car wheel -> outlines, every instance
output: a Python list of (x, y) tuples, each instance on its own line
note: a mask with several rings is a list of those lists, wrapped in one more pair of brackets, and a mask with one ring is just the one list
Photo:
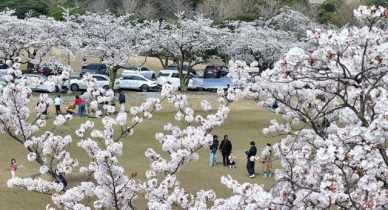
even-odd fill
[(149, 91), (149, 87), (146, 85), (142, 85), (140, 88), (141, 91), (144, 92), (148, 92)]
[(104, 90), (110, 87), (107, 85), (103, 86), (103, 88)]
[(56, 85), (54, 92), (55, 93), (59, 93), (59, 91), (60, 91), (58, 87)]
[(71, 84), (71, 86), (70, 86), (72, 91), (78, 91), (79, 90), (79, 86), (76, 84)]

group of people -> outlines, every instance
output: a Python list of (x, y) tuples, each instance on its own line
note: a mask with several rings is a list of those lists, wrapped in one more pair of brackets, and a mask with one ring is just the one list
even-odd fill
[[(212, 144), (210, 147), (210, 166), (215, 166), (216, 164), (217, 155), (218, 151), (219, 151), (223, 158), (223, 166), (231, 169), (235, 169), (235, 161), (236, 157), (234, 155), (232, 151), (232, 142), (228, 139), (228, 135), (224, 135), (224, 139), (219, 143), (217, 135), (214, 135)], [(263, 169), (263, 178), (272, 177), (272, 153), (271, 144), (268, 143), (265, 149), (261, 149), (264, 150), (262, 157), (263, 158), (261, 162), (263, 165), (262, 169)], [(247, 163), (246, 167), (250, 178), (254, 178), (256, 176), (254, 166), (255, 168), (255, 161), (252, 157), (256, 156), (257, 150), (254, 140), (250, 142), (250, 150), (245, 152), (247, 156)]]
[(232, 146), (231, 142), (228, 138), (228, 135), (224, 135), (224, 139), (221, 142), (221, 144), (219, 144), (218, 137), (219, 136), (215, 135), (213, 137), (213, 142), (211, 146), (210, 147), (210, 166), (216, 166), (217, 152), (219, 148), (219, 152), (222, 154), (223, 158), (223, 165), (226, 167), (234, 168), (235, 163), (234, 160), (235, 158), (232, 152)]
[[(91, 103), (93, 99), (92, 95), (88, 92), (86, 91), (81, 94), (81, 96), (76, 95), (74, 104), (69, 106), (66, 111), (71, 114), (75, 114), (73, 111), (75, 110), (77, 105), (78, 105), (78, 116), (80, 117), (84, 117), (86, 112), (88, 114), (94, 113), (98, 110), (93, 110), (91, 107)], [(54, 100), (54, 103), (57, 115), (62, 114), (61, 108), (61, 104), (65, 104), (66, 103), (62, 100), (60, 95), (57, 95)], [(125, 95), (120, 89), (119, 93), (119, 97), (118, 99), (120, 106), (120, 112), (124, 112), (125, 110)], [(37, 116), (43, 115), (47, 116), (47, 110), (47, 106), (44, 112), (40, 113), (39, 109), (35, 108), (35, 113), (36, 111)], [(108, 104), (108, 102), (104, 102), (104, 103), (99, 104), (98, 109), (103, 109), (103, 106)], [(100, 96), (106, 96), (106, 95), (110, 88), (106, 88), (105, 92), (100, 94), (102, 95)], [(111, 106), (115, 106), (115, 96), (113, 95), (113, 99), (111, 102)], [(38, 102), (37, 106), (38, 108), (39, 104)]]
[[(12, 178), (13, 180), (16, 176), (16, 173), (17, 169), (21, 169), (24, 167), (21, 165), (17, 165), (16, 161), (13, 157), (11, 160), (11, 172)], [(61, 182), (63, 184), (64, 190), (65, 190), (67, 186), (67, 182), (64, 176), (64, 174), (59, 172), (57, 168), (55, 171), (55, 173), (57, 176), (56, 184)], [(46, 193), (49, 191), (37, 187), (37, 189), (35, 189), (39, 192)]]

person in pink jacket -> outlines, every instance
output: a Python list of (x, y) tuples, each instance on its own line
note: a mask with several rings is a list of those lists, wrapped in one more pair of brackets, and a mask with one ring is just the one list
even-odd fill
[(13, 159), (11, 159), (11, 166), (12, 164), (11, 168), (12, 180), (14, 177), (15, 179), (16, 171), (18, 168), (23, 168), (23, 167), (22, 165), (18, 166), (16, 163), (16, 161), (13, 157)]

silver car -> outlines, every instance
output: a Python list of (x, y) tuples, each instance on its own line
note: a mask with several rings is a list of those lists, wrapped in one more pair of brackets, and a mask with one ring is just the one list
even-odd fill
[(156, 76), (155, 72), (151, 70), (146, 67), (142, 66), (130, 66), (130, 67), (122, 72), (122, 74), (123, 76), (133, 74), (139, 74), (145, 76), (143, 77), (154, 79)]
[(143, 92), (147, 92), (150, 90), (154, 90), (158, 89), (156, 81), (152, 80), (149, 79), (141, 75), (135, 74), (128, 74), (116, 80), (115, 85), (120, 87), (120, 89), (133, 89), (140, 90)]
[[(95, 89), (102, 88), (106, 89), (105, 88), (109, 87), (110, 77), (105, 75), (99, 74), (92, 74), (93, 78), (94, 78), (97, 80), (93, 88)], [(81, 78), (77, 79), (71, 79), (70, 82), (70, 87), (72, 91), (76, 91), (81, 90), (79, 89), (86, 90), (87, 88), (87, 82), (84, 78)], [(67, 87), (68, 83), (66, 82), (65, 81), (64, 87)], [(115, 84), (114, 89), (118, 89), (118, 88)]]
[[(15, 79), (15, 84), (17, 84), (21, 82), (25, 77), (33, 78), (37, 78), (42, 80), (44, 82), (37, 86), (35, 84), (31, 83), (30, 82), (29, 87), (33, 90), (45, 91), (49, 92), (49, 88), (52, 86), (55, 86), (55, 83), (48, 80), (48, 79), (46, 76), (38, 74), (24, 74)], [(55, 92), (58, 92), (59, 90), (59, 88), (57, 87), (55, 87)]]

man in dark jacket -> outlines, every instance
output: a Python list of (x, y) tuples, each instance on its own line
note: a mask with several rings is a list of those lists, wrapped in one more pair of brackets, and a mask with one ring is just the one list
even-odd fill
[(124, 112), (125, 108), (125, 97), (124, 93), (120, 90), (119, 94), (119, 98), (118, 101), (119, 99), (120, 108), (120, 112)]
[(229, 139), (228, 140), (228, 135), (224, 135), (224, 140), (222, 140), (220, 145), (219, 149), (223, 157), (223, 164), (225, 167), (229, 167), (230, 163), (229, 158), (229, 156), (232, 150), (232, 145)]
[(246, 167), (248, 171), (250, 179), (255, 177), (255, 169), (254, 171), (255, 162), (249, 159), (257, 154), (257, 148), (255, 147), (255, 143), (256, 142), (252, 141), (250, 143), (250, 150), (245, 152), (247, 156), (247, 165)]

